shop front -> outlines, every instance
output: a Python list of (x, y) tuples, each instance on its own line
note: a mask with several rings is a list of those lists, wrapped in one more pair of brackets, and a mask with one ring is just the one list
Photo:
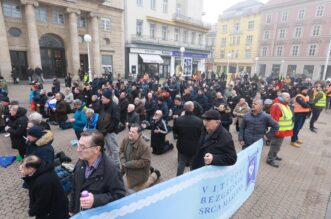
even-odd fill
[[(205, 65), (207, 57), (208, 59), (208, 54), (200, 53), (186, 52), (182, 53), (179, 51), (172, 51), (172, 58), (174, 61), (174, 65), (171, 72), (171, 75), (176, 74), (177, 76), (181, 70), (182, 72), (182, 67), (184, 67), (184, 72), (185, 76), (192, 76), (192, 74), (200, 74), (205, 71), (206, 66)], [(189, 65), (186, 64), (189, 63)]]

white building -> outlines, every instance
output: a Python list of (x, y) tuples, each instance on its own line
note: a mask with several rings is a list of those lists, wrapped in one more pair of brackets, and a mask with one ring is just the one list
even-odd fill
[[(206, 34), (209, 30), (210, 26), (202, 22), (202, 16), (203, 0), (195, 0), (194, 4), (188, 0), (125, 0), (125, 40), (126, 44), (125, 55), (125, 66), (126, 74), (131, 73), (136, 77), (147, 72), (151, 75), (158, 75), (163, 78), (168, 74), (172, 75), (180, 68), (182, 59), (192, 59), (192, 72), (205, 71), (205, 60), (210, 52), (206, 44)], [(185, 47), (185, 53), (180, 53), (180, 47)]]

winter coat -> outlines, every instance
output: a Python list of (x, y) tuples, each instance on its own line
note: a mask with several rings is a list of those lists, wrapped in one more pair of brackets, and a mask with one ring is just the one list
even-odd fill
[(119, 101), (119, 105), (118, 105), (120, 112), (120, 122), (124, 124), (126, 123), (127, 119), (127, 110), (129, 103), (129, 102), (127, 98), (123, 98), (125, 99), (120, 99)]
[(228, 132), (229, 130), (229, 128), (233, 121), (231, 113), (231, 110), (229, 109), (224, 110), (226, 111), (219, 111), (220, 114), (221, 124)]
[[(167, 126), (164, 120), (162, 119), (159, 121), (157, 121), (153, 120), (149, 128), (151, 129), (151, 147), (153, 148), (153, 152), (156, 153), (157, 153), (164, 150), (163, 149), (165, 146), (165, 139), (166, 135), (168, 132)], [(156, 129), (160, 129), (160, 133), (154, 133), (154, 130), (158, 130)]]
[(118, 130), (117, 129), (119, 122), (120, 117), (118, 105), (112, 102), (106, 105), (101, 104), (99, 114), (99, 118), (98, 122), (97, 129), (105, 135), (108, 133), (117, 133)]
[(70, 107), (72, 110), (74, 108), (73, 101), (74, 101), (74, 97), (72, 92), (71, 92), (67, 94), (66, 93), (64, 100)]
[(249, 103), (245, 103), (242, 107), (239, 102), (234, 109), (233, 111), (233, 115), (236, 117), (236, 121), (240, 122), (238, 123), (240, 124), (242, 120), (244, 115), (250, 111), (250, 108), (248, 104)]
[(161, 117), (165, 120), (163, 121), (168, 121), (169, 110), (167, 104), (164, 102), (160, 104), (157, 104), (156, 109), (157, 110), (161, 110), (163, 114), (163, 117)]
[(208, 110), (208, 99), (206, 95), (204, 94), (200, 95), (197, 95), (197, 98), (196, 96), (195, 101), (199, 103), (202, 107), (204, 111)]
[(143, 103), (141, 101), (139, 104), (135, 106), (135, 111), (139, 116), (140, 121), (142, 121), (146, 119), (146, 111)]
[(23, 108), (19, 107), (17, 113), (15, 117), (10, 116), (9, 119), (8, 126), (10, 127), (7, 132), (11, 134), (10, 135), (12, 146), (13, 149), (25, 148), (26, 146), (26, 139), (23, 137), (26, 137), (26, 133), (27, 129), (28, 119), (26, 116), (26, 114), (27, 110)]
[(82, 132), (87, 122), (87, 118), (85, 112), (83, 108), (84, 108), (84, 105), (82, 105), (81, 108), (76, 110), (74, 114), (74, 117), (75, 121), (73, 123), (73, 129), (78, 132)]
[(30, 200), (28, 213), (30, 217), (36, 216), (36, 219), (64, 219), (69, 218), (68, 209), (68, 200), (59, 179), (54, 170), (53, 164), (42, 161), (41, 165), (35, 173), (31, 176), (27, 176), (22, 179), (27, 183), (29, 190), (29, 196)]
[(61, 100), (56, 102), (56, 107), (55, 114), (57, 121), (66, 121), (68, 119), (67, 112), (68, 108), (67, 110), (67, 104), (63, 101), (65, 100)]
[(47, 130), (48, 131), (44, 131), (45, 133), (44, 135), (35, 142), (28, 142), (26, 151), (26, 155), (35, 155), (47, 162), (52, 163), (54, 160), (54, 149), (52, 145), (51, 144), (53, 141), (53, 134), (52, 132)]
[(87, 117), (87, 121), (85, 126), (84, 129), (85, 130), (87, 131), (91, 130), (95, 130), (97, 126), (98, 118), (99, 120), (99, 115), (98, 113), (94, 113), (94, 115), (90, 118), (88, 119)]
[(127, 147), (129, 143), (129, 138), (124, 138), (120, 146), (120, 160), (122, 165), (125, 164), (124, 171), (129, 182), (131, 188), (132, 188), (145, 182), (148, 180), (150, 173), (151, 153), (149, 148), (140, 137), (134, 144), (132, 148), (131, 152), (128, 157), (126, 155)]
[(220, 125), (213, 133), (209, 136), (205, 129), (200, 138), (198, 151), (194, 158), (192, 165), (192, 169), (196, 169), (205, 166), (204, 157), (206, 153), (210, 153), (214, 156), (211, 165), (222, 166), (234, 165), (237, 160), (236, 150), (235, 149), (233, 140), (230, 133), (228, 132)]
[(86, 180), (85, 177), (86, 161), (78, 160), (74, 170), (72, 179), (73, 191), (71, 194), (69, 209), (69, 212), (75, 214), (79, 212), (80, 208), (80, 200), (81, 192), (85, 190), (93, 194), (94, 196), (94, 202), (92, 208), (102, 206), (111, 202), (119, 199), (125, 196), (126, 192), (124, 186), (122, 176), (119, 169), (109, 157), (104, 154), (102, 154), (101, 162), (100, 163), (96, 170), (94, 170), (90, 176)]
[(140, 124), (140, 119), (138, 114), (134, 111), (127, 114), (127, 122), (130, 124), (135, 124), (133, 123)]
[(187, 156), (191, 156), (195, 155), (196, 152), (199, 145), (199, 141), (203, 128), (203, 124), (202, 119), (196, 116), (191, 112), (185, 112), (185, 115), (179, 117), (174, 121), (174, 125), (173, 130), (174, 138), (177, 139), (177, 148), (180, 153), (185, 155)]
[(156, 102), (154, 98), (153, 98), (150, 100), (146, 99), (145, 106), (146, 113), (149, 117), (150, 116), (154, 115), (156, 108), (157, 103)]

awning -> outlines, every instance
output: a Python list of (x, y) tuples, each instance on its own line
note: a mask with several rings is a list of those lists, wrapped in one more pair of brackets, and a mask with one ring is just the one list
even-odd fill
[(139, 55), (143, 60), (144, 63), (155, 63), (162, 64), (163, 62), (163, 60), (161, 56), (160, 55), (148, 54), (139, 54)]

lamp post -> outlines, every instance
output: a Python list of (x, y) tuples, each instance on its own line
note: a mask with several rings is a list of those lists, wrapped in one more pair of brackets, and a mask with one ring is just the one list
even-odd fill
[(256, 57), (255, 60), (255, 73), (257, 76), (257, 69), (258, 71), (257, 66), (258, 68), (258, 63), (259, 57)]
[(181, 56), (181, 60), (182, 74), (182, 78), (184, 75), (184, 63), (183, 58), (185, 50), (185, 47), (180, 47)]
[(282, 60), (281, 63), (281, 71), (280, 75), (283, 77), (284, 76), (283, 72), (283, 68), (284, 66), (285, 60)]
[(232, 54), (230, 53), (227, 54), (228, 58), (227, 69), (227, 74), (229, 74), (229, 70), (230, 58)]
[(90, 56), (89, 44), (92, 40), (92, 39), (91, 35), (87, 34), (84, 35), (84, 40), (87, 44), (88, 56), (88, 70), (89, 82), (93, 81), (92, 80), (92, 73), (91, 69)]
[(329, 60), (331, 51), (331, 39), (330, 37), (329, 47), (328, 47), (326, 59), (324, 67), (323, 76), (322, 80), (326, 80), (326, 76), (328, 65)]

